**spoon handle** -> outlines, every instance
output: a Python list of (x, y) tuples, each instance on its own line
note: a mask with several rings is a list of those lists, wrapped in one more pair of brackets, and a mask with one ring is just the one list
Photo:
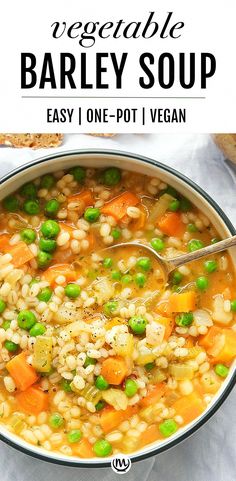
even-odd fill
[(168, 260), (168, 268), (169, 272), (176, 268), (185, 264), (209, 255), (226, 250), (227, 249), (236, 245), (236, 235), (229, 238), (228, 238), (216, 243), (195, 251), (191, 253), (187, 253)]

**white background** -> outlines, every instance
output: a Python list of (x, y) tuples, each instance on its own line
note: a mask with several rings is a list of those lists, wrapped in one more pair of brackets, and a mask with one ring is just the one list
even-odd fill
[[(158, 0), (148, 0), (140, 3), (124, 0), (114, 2), (106, 0), (79, 2), (75, 0), (58, 0), (42, 1), (39, 5), (29, 0), (9, 0), (1, 5), (0, 48), (1, 52), (0, 101), (0, 132), (104, 132), (226, 132), (235, 131), (236, 79), (235, 45), (236, 41), (235, 21), (236, 13), (236, 0), (216, 0), (212, 1), (200, 0), (193, 2), (186, 0)], [(58, 74), (58, 53), (67, 51), (73, 53), (78, 60), (78, 88), (79, 84), (79, 60), (81, 51), (86, 52), (89, 59), (88, 81), (95, 82), (95, 52), (114, 52), (118, 55), (125, 50), (129, 52), (124, 72), (122, 91), (115, 91), (114, 86), (114, 72), (109, 58), (104, 61), (108, 70), (104, 77), (110, 85), (109, 90), (75, 91), (67, 90), (66, 94), (82, 96), (89, 95), (166, 96), (193, 96), (206, 95), (206, 100), (140, 99), (134, 100), (122, 99), (23, 99), (20, 87), (20, 52), (34, 52), (39, 62), (39, 73), (43, 52), (53, 52), (55, 70)], [(128, 22), (141, 20), (145, 23), (151, 10), (156, 11), (155, 18), (162, 26), (168, 11), (173, 11), (174, 22), (185, 21), (185, 26), (179, 39), (161, 39), (157, 36), (149, 40), (139, 39), (97, 39), (94, 47), (85, 49), (79, 46), (78, 39), (70, 39), (64, 36), (57, 40), (51, 38), (51, 24), (56, 21), (66, 21), (68, 25), (78, 21), (98, 21), (102, 24), (108, 21), (117, 22), (120, 18)], [(198, 60), (200, 52), (211, 52), (215, 55), (217, 62), (216, 74), (206, 82), (208, 87), (204, 92), (199, 89), (199, 62), (196, 67), (196, 87), (185, 91), (177, 85), (170, 90), (163, 90), (157, 85), (149, 90), (143, 90), (138, 85), (138, 78), (142, 73), (138, 63), (139, 55), (145, 51), (153, 53), (156, 59), (163, 52), (170, 52), (176, 55), (180, 52), (196, 52)], [(107, 124), (83, 124), (80, 128), (76, 122), (63, 124), (46, 124), (46, 108), (75, 108), (80, 107), (115, 108), (119, 107), (134, 108), (141, 106), (163, 108), (187, 108), (187, 124), (149, 123), (144, 127), (139, 124), (111, 122)], [(38, 94), (37, 88), (22, 93), (27, 95)], [(43, 95), (56, 95), (47, 88)], [(156, 65), (151, 67), (157, 78), (157, 69)], [(56, 90), (57, 95), (66, 93)]]

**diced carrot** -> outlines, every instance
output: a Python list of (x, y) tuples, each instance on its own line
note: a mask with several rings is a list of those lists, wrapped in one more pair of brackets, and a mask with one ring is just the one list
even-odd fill
[(0, 235), (0, 252), (6, 253), (10, 253), (12, 256), (12, 261), (11, 259), (12, 264), (16, 267), (19, 267), (30, 261), (30, 260), (34, 258), (34, 255), (27, 245), (23, 242), (21, 241), (14, 245), (9, 245), (10, 236), (6, 234), (2, 234), (4, 235)]
[(20, 242), (15, 245), (10, 247), (9, 252), (12, 256), (12, 261), (11, 261), (15, 267), (19, 267), (25, 264), (35, 257), (34, 255), (27, 245), (24, 242)]
[(167, 340), (170, 336), (173, 330), (174, 326), (174, 320), (172, 318), (166, 317), (162, 317), (157, 319), (157, 322), (165, 326), (165, 330), (164, 339)]
[(141, 405), (146, 407), (151, 405), (157, 403), (160, 399), (165, 393), (166, 389), (166, 385), (163, 383), (159, 383), (154, 386), (151, 386), (149, 389), (148, 393), (145, 397), (141, 399), (140, 403)]
[(16, 394), (16, 399), (21, 410), (22, 410), (28, 414), (33, 415), (37, 415), (43, 411), (46, 411), (48, 408), (48, 394), (43, 391), (37, 386), (32, 386), (23, 392)]
[(175, 409), (176, 415), (182, 416), (184, 424), (186, 424), (190, 422), (200, 415), (204, 410), (204, 407), (203, 402), (199, 395), (195, 392), (192, 393), (186, 396), (184, 396), (177, 400), (172, 406)]
[(217, 350), (213, 348), (213, 352), (212, 350), (208, 350), (208, 354), (212, 355), (214, 353), (212, 361), (212, 363), (218, 363), (218, 362), (227, 364), (231, 363), (236, 356), (236, 332), (230, 329), (222, 329), (223, 343), (223, 348), (220, 340), (219, 345), (219, 349), (218, 353)]
[(130, 406), (125, 410), (116, 410), (112, 407), (109, 406), (105, 408), (102, 411), (100, 419), (100, 423), (104, 433), (107, 433), (111, 431), (122, 423), (123, 421), (128, 419), (134, 415), (137, 411), (137, 407), (135, 406)]
[(102, 207), (101, 212), (106, 215), (109, 215), (113, 217), (118, 221), (120, 221), (126, 214), (127, 208), (131, 206), (136, 206), (140, 201), (140, 200), (136, 195), (131, 192), (125, 192), (108, 202)]
[(206, 335), (202, 336), (199, 341), (199, 345), (203, 346), (207, 351), (208, 355), (212, 356), (211, 361), (213, 364), (219, 362), (226, 363), (230, 363), (236, 356), (236, 332), (230, 329), (225, 328), (225, 329), (215, 326), (211, 326)]
[(121, 358), (117, 356), (118, 357), (109, 357), (103, 361), (101, 371), (101, 375), (107, 380), (109, 384), (117, 385), (121, 384), (121, 383), (127, 374), (127, 366), (123, 358)]
[(176, 212), (167, 212), (158, 220), (157, 224), (158, 228), (160, 228), (163, 233), (169, 236), (176, 236), (180, 235), (183, 231), (184, 229), (184, 225), (181, 218), (181, 214)]
[(27, 352), (22, 352), (15, 356), (6, 364), (6, 368), (14, 380), (17, 388), (24, 391), (37, 381), (38, 376), (34, 368), (28, 364), (26, 360), (27, 356)]
[(7, 252), (8, 252), (10, 246), (9, 242), (10, 238), (10, 235), (6, 234), (1, 234), (0, 237), (0, 252), (6, 253)]
[(199, 345), (204, 347), (206, 350), (210, 349), (215, 345), (216, 341), (216, 337), (222, 334), (222, 329), (216, 326), (211, 326), (208, 330), (207, 334), (206, 334), (200, 338), (199, 343)]
[(171, 294), (170, 298), (169, 299), (169, 303), (170, 311), (173, 312), (188, 312), (194, 310), (196, 306), (196, 292), (194, 291), (186, 291), (188, 292), (180, 293), (181, 294), (175, 293)]
[(77, 456), (85, 459), (86, 458), (91, 458), (95, 456), (93, 451), (91, 443), (87, 440), (89, 439), (83, 437), (79, 442), (73, 445), (73, 454), (77, 455)]
[(159, 439), (162, 439), (162, 437), (158, 427), (156, 424), (152, 424), (148, 426), (144, 432), (143, 431), (141, 436), (140, 443), (140, 447), (142, 447), (148, 444), (150, 444)]
[(73, 195), (68, 198), (68, 203), (77, 202), (82, 202), (85, 206), (86, 207), (94, 205), (94, 198), (92, 194), (91, 190), (84, 190), (78, 194), (75, 194)]
[(56, 284), (55, 280), (59, 275), (63, 275), (66, 279), (65, 284), (68, 282), (72, 282), (76, 280), (76, 271), (72, 268), (70, 264), (58, 264), (51, 266), (43, 273), (42, 278), (47, 281), (48, 281), (53, 288)]

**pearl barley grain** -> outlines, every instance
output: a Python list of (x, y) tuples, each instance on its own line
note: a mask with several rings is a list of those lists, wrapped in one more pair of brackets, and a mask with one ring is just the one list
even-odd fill
[(127, 215), (133, 219), (137, 219), (139, 218), (141, 213), (139, 208), (137, 207), (132, 206), (127, 208)]

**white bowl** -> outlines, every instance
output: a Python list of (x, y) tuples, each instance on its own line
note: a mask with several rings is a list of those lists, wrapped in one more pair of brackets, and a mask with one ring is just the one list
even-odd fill
[[(159, 178), (164, 182), (169, 184), (176, 188), (178, 192), (184, 195), (204, 213), (215, 227), (222, 238), (236, 234), (234, 227), (219, 206), (198, 186), (189, 179), (173, 169), (148, 158), (130, 153), (118, 151), (90, 149), (57, 153), (41, 158), (14, 170), (0, 180), (0, 200), (16, 190), (23, 184), (47, 173), (67, 169), (77, 165), (100, 168), (110, 166), (116, 166), (128, 170)], [(234, 386), (236, 379), (236, 363), (230, 367), (230, 372), (226, 379), (208, 407), (200, 416), (186, 426), (178, 430), (176, 434), (165, 440), (155, 442), (129, 455), (132, 462), (138, 461), (160, 453), (174, 446), (191, 435), (211, 417), (222, 404)], [(19, 450), (34, 457), (58, 464), (77, 467), (103, 467), (110, 466), (112, 457), (104, 458), (81, 459), (77, 457), (71, 457), (31, 445), (19, 437), (7, 431), (4, 426), (0, 424), (0, 439)], [(235, 270), (236, 272), (236, 247), (230, 252)]]

